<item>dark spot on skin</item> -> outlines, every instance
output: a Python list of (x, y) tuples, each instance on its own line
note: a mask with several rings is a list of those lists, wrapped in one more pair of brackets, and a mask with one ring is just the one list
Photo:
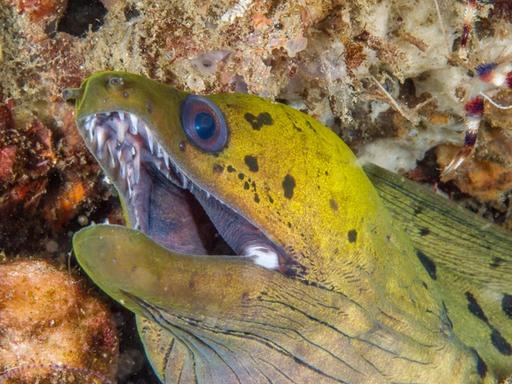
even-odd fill
[(473, 352), (475, 359), (477, 367), (477, 371), (479, 375), (482, 379), (486, 376), (487, 372), (488, 369), (486, 364), (482, 359), (478, 353), (473, 347), (471, 350)]
[(331, 199), (330, 198), (329, 204), (332, 210), (334, 211), (338, 211), (338, 205), (336, 201), (337, 200)]
[(249, 293), (247, 292), (243, 292), (241, 296), (241, 299), (242, 303), (247, 303), (249, 299)]
[(257, 158), (254, 156), (247, 155), (244, 159), (245, 163), (248, 167), (251, 172), (257, 172), (259, 169)]
[(263, 125), (271, 125), (273, 124), (273, 120), (270, 114), (266, 112), (263, 112), (256, 116), (250, 113), (245, 113), (244, 117), (251, 125), (253, 129), (257, 130), (261, 129)]
[(284, 196), (288, 199), (291, 199), (293, 196), (295, 184), (295, 180), (292, 175), (287, 174), (283, 180), (282, 184), (284, 192)]
[(290, 229), (292, 226), (291, 222), (287, 222), (287, 225)]
[(491, 268), (497, 268), (501, 265), (502, 265), (505, 260), (499, 257), (494, 257), (491, 263), (489, 264)]
[(227, 167), (227, 171), (230, 173), (232, 173), (236, 171), (236, 170), (233, 166), (229, 165)]
[(423, 281), (422, 282), (423, 287), (427, 290), (429, 289), (427, 284)]
[(216, 173), (222, 173), (224, 169), (224, 166), (220, 164), (216, 163), (213, 166), (213, 172)]
[(243, 173), (239, 173), (238, 176), (239, 179), (242, 180), (246, 177), (245, 176)]
[(491, 341), (494, 347), (502, 354), (508, 356), (512, 355), (512, 347), (509, 342), (505, 339), (497, 329), (493, 328), (492, 330), (491, 337)]
[(325, 176), (328, 176), (330, 174), (328, 173), (330, 172), (326, 171), (324, 172)]
[(179, 144), (179, 150), (183, 152), (185, 151), (186, 147), (186, 143), (184, 141), (180, 141)]
[(273, 198), (269, 195), (267, 195), (268, 199), (271, 204), (274, 202)]
[(195, 282), (192, 278), (189, 282), (188, 287), (190, 289), (194, 289), (195, 285)]
[(353, 243), (357, 241), (357, 231), (354, 229), (352, 229), (347, 232), (348, 240), (351, 243)]
[(421, 207), (418, 207), (414, 208), (414, 214), (417, 215), (421, 214), (423, 212), (423, 208)]
[(245, 190), (249, 190), (250, 188), (250, 184), (248, 182), (244, 182), (244, 188)]
[(257, 203), (261, 202), (260, 201), (259, 195), (256, 193), (254, 195), (254, 201)]
[(420, 231), (420, 236), (425, 236), (430, 234), (430, 230), (428, 228), (424, 227), (425, 228), (421, 228)]
[(310, 129), (315, 133), (317, 133), (316, 129), (314, 128), (310, 122), (306, 120), (306, 123), (309, 129)]
[(302, 132), (302, 129), (300, 128), (294, 123), (293, 126), (294, 129), (299, 132)]
[(512, 319), (512, 295), (506, 294), (504, 294), (502, 300), (502, 304), (501, 302), (502, 309), (507, 316)]
[(122, 92), (122, 96), (125, 98), (128, 98), (129, 96), (129, 92), (125, 90), (125, 91)]
[(416, 252), (418, 258), (429, 275), (433, 280), (437, 280), (437, 269), (435, 264), (432, 259), (431, 259), (425, 254), (422, 251), (418, 250)]
[(148, 114), (151, 114), (153, 110), (153, 106), (152, 102), (148, 100), (146, 103), (146, 110)]
[(483, 310), (475, 298), (470, 292), (466, 291), (465, 294), (466, 298), (468, 302), (468, 310), (475, 316), (485, 322), (488, 323), (488, 319), (485, 314)]

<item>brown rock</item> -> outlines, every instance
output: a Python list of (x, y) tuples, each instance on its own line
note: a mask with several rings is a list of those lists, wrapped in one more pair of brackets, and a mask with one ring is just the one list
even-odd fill
[(114, 379), (117, 367), (118, 351), (118, 340), (115, 326), (108, 308), (99, 300), (88, 293), (82, 281), (66, 271), (60, 271), (48, 262), (37, 260), (26, 260), (0, 264), (0, 383), (40, 383), (53, 382), (64, 383), (71, 382), (71, 376), (75, 383), (104, 383)]

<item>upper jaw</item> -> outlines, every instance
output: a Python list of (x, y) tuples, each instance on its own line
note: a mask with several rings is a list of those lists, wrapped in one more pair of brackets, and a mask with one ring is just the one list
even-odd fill
[[(192, 182), (189, 178), (175, 163), (156, 137), (150, 125), (136, 115), (126, 111), (116, 110), (81, 117), (77, 122), (88, 148), (99, 162), (107, 175), (112, 179), (118, 190), (124, 197), (130, 226), (143, 232), (158, 241), (152, 234), (149, 215), (150, 209), (150, 197), (156, 187), (155, 173), (175, 191), (168, 202), (168, 209), (176, 209), (174, 215), (184, 214), (181, 204), (186, 204), (185, 194), (190, 192), (203, 208), (221, 235), (235, 251), (238, 255), (244, 255), (257, 264), (269, 269), (279, 269), (286, 260), (290, 261), (282, 249), (266, 237), (263, 232), (219, 199)], [(205, 248), (198, 244), (185, 244), (196, 253), (200, 253)], [(171, 242), (161, 244), (175, 251), (180, 248)], [(198, 231), (198, 226), (188, 228), (189, 232)], [(224, 225), (225, 222), (238, 223), (234, 226)], [(189, 213), (194, 209), (184, 209)]]
[(147, 233), (148, 227), (146, 214), (148, 210), (148, 201), (147, 197), (151, 191), (151, 178), (147, 171), (157, 170), (159, 174), (179, 188), (186, 188), (188, 181), (187, 177), (173, 163), (170, 156), (158, 141), (149, 125), (135, 114), (125, 111), (118, 110), (90, 115), (78, 119), (78, 125), (88, 148), (102, 166), (105, 172), (113, 181), (125, 200), (129, 218), (133, 227)]

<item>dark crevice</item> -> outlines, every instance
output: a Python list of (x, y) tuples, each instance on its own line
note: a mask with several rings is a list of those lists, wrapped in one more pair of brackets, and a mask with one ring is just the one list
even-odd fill
[(57, 31), (69, 33), (74, 36), (83, 37), (87, 35), (90, 27), (92, 31), (97, 31), (103, 24), (105, 15), (107, 14), (107, 10), (99, 0), (69, 0), (67, 7), (57, 27)]
[(126, 21), (129, 21), (139, 16), (140, 16), (140, 12), (133, 6), (126, 6), (124, 9), (124, 14)]

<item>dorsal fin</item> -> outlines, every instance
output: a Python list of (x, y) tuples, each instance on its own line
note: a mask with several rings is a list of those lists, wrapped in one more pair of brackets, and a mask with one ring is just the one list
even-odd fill
[(418, 256), (433, 278), (442, 287), (451, 319), (454, 323), (454, 329), (459, 329), (459, 337), (468, 345), (475, 348), (482, 355), (489, 365), (493, 365), (499, 373), (501, 365), (512, 364), (512, 233), (491, 223), (453, 202), (428, 190), (427, 188), (372, 164), (366, 164), (364, 168), (394, 219), (402, 225), (417, 250)]
[(364, 168), (393, 216), (401, 223), (416, 247), (435, 258), (436, 263), (479, 286), (492, 284), (493, 289), (512, 292), (512, 233), (487, 221), (457, 204), (430, 191), (426, 188), (405, 178), (385, 170), (373, 164), (367, 164)]

